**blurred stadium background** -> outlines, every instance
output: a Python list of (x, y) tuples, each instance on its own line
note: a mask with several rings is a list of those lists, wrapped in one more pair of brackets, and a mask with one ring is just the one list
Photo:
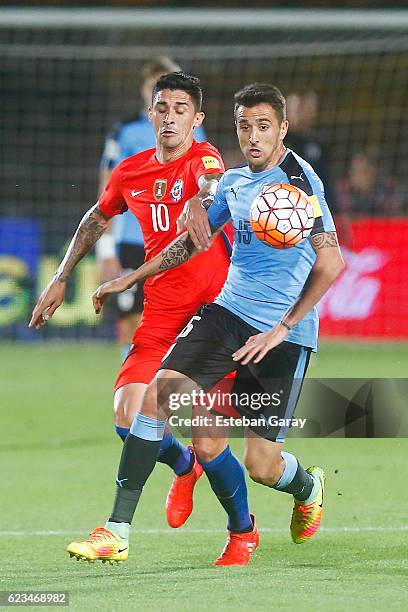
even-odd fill
[[(100, 522), (109, 508), (120, 443), (113, 435), (111, 409), (112, 386), (119, 363), (113, 321), (94, 317), (89, 296), (98, 283), (95, 259), (91, 253), (81, 264), (71, 280), (67, 302), (40, 333), (26, 329), (33, 302), (51, 276), (83, 212), (96, 200), (99, 162), (107, 132), (114, 122), (135, 115), (142, 105), (138, 97), (141, 65), (164, 53), (201, 78), (205, 91), (206, 130), (209, 139), (221, 150), (229, 167), (241, 163), (232, 121), (232, 94), (244, 84), (257, 80), (275, 82), (289, 99), (292, 129), (286, 141), (296, 150), (301, 147), (325, 178), (329, 202), (335, 214), (348, 267), (321, 305), (322, 348), (310, 369), (311, 377), (406, 377), (408, 357), (408, 249), (408, 182), (406, 170), (408, 137), (408, 11), (399, 10), (406, 3), (348, 0), (337, 10), (322, 10), (330, 2), (298, 2), (302, 9), (287, 10), (291, 2), (251, 2), (202, 2), (187, 10), (186, 3), (157, 0), (138, 10), (139, 2), (110, 2), (114, 9), (68, 8), (69, 2), (42, 2), (47, 8), (25, 1), (24, 8), (0, 9), (0, 164), (2, 196), (0, 214), (0, 412), (4, 435), (0, 443), (2, 517), (0, 532), (2, 556), (1, 588), (70, 590), (73, 609), (161, 609), (175, 605), (182, 610), (233, 610), (281, 609), (386, 610), (406, 608), (407, 491), (401, 484), (406, 480), (407, 440), (292, 439), (289, 444), (306, 465), (321, 459), (328, 477), (326, 518), (320, 535), (306, 548), (290, 545), (287, 530), (291, 501), (250, 482), (250, 499), (262, 530), (262, 547), (250, 567), (225, 574), (209, 567), (223, 543), (225, 520), (205, 481), (198, 485), (197, 510), (178, 534), (167, 529), (162, 509), (171, 473), (159, 465), (138, 512), (136, 545), (128, 564), (121, 569), (67, 564), (65, 544)], [(386, 398), (379, 407), (380, 412), (392, 405)], [(241, 441), (233, 440), (233, 447), (241, 454)]]
[(0, 338), (11, 340), (36, 340), (40, 337), (113, 338), (113, 326), (107, 321), (101, 325), (93, 314), (89, 296), (97, 281), (93, 257), (88, 257), (79, 267), (71, 286), (68, 300), (41, 334), (26, 330), (26, 321), (34, 300), (51, 275), (83, 212), (96, 200), (99, 162), (106, 134), (114, 123), (136, 114), (141, 107), (138, 98), (139, 72), (142, 64), (157, 55), (168, 55), (202, 80), (205, 92), (206, 130), (209, 138), (222, 152), (229, 167), (242, 163), (232, 122), (232, 95), (241, 85), (258, 80), (276, 83), (290, 100), (292, 129), (286, 141), (310, 160), (325, 180), (329, 203), (335, 213), (349, 268), (321, 305), (322, 337), (408, 339), (407, 249), (403, 246), (408, 226), (408, 183), (406, 178), (408, 65), (407, 13), (402, 11), (264, 11), (200, 9), (122, 10), (27, 8), (0, 11), (0, 74), (2, 94), (0, 145), (2, 200), (0, 223)]

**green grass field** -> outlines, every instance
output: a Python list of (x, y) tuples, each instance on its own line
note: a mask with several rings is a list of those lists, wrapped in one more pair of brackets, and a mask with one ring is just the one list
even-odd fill
[[(121, 445), (113, 433), (111, 411), (111, 388), (118, 365), (116, 347), (109, 345), (56, 344), (52, 345), (8, 345), (0, 348), (1, 372), (0, 376), (2, 437), (0, 447), (1, 467), (0, 588), (4, 590), (69, 590), (71, 609), (132, 610), (272, 610), (395, 610), (407, 607), (408, 549), (407, 439), (368, 440), (336, 439), (288, 441), (287, 448), (298, 455), (304, 465), (320, 462), (327, 473), (326, 511), (322, 529), (313, 541), (298, 547), (290, 542), (288, 527), (292, 507), (290, 497), (249, 482), (250, 502), (261, 529), (261, 545), (248, 568), (216, 568), (211, 564), (225, 543), (225, 518), (204, 477), (197, 486), (195, 511), (184, 528), (175, 532), (166, 527), (163, 505), (171, 477), (168, 467), (158, 465), (146, 489), (136, 517), (128, 563), (116, 566), (71, 561), (65, 551), (67, 543), (103, 522), (111, 509), (114, 481)], [(406, 375), (408, 344), (376, 345), (323, 344), (309, 372), (313, 376), (397, 377)], [(241, 442), (235, 440), (232, 447), (241, 455)]]

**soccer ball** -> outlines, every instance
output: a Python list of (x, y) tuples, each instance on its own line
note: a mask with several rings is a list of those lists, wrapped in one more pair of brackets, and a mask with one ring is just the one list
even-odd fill
[(268, 245), (278, 249), (286, 249), (294, 246), (309, 235), (314, 225), (313, 205), (309, 198), (301, 189), (289, 184), (273, 184), (264, 187), (260, 195), (256, 197), (250, 208), (250, 224), (257, 238)]

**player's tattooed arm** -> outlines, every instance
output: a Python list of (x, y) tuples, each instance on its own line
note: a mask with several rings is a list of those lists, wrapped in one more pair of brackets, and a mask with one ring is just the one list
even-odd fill
[(308, 312), (318, 303), (344, 268), (344, 262), (342, 258), (335, 232), (323, 232), (312, 236), (311, 242), (316, 254), (316, 260), (305, 284), (297, 300), (280, 321), (269, 331), (257, 334), (249, 338), (244, 346), (233, 354), (233, 359), (243, 365), (253, 362), (258, 363), (271, 350), (285, 340), (293, 326), (305, 317)]
[(56, 310), (63, 302), (65, 295), (66, 282), (71, 272), (75, 266), (85, 255), (101, 236), (107, 227), (108, 223), (108, 219), (102, 212), (96, 204), (84, 215), (61, 263), (49, 284), (41, 294), (33, 311), (29, 326), (38, 329), (50, 319)]
[(61, 282), (65, 282), (76, 265), (95, 244), (107, 228), (109, 219), (102, 213), (97, 204), (88, 211), (82, 219), (62, 261), (55, 274), (54, 279)]
[(336, 231), (330, 232), (324, 232), (316, 234), (310, 237), (310, 241), (315, 251), (317, 251), (324, 248), (337, 247), (339, 246)]
[[(164, 249), (158, 257), (161, 257), (161, 261), (158, 272), (161, 272), (178, 266), (186, 262), (193, 256), (199, 252), (192, 239), (188, 233), (184, 233), (173, 241), (170, 245)], [(211, 229), (211, 239), (218, 235), (222, 230), (225, 224), (222, 224), (221, 226)]]
[(283, 323), (291, 327), (303, 319), (306, 314), (317, 304), (343, 270), (345, 266), (339, 246), (337, 235), (335, 231), (323, 232), (311, 236), (310, 241), (316, 254), (316, 259), (305, 284), (296, 302), (289, 310), (283, 319)]
[(162, 261), (159, 266), (159, 271), (167, 270), (186, 262), (192, 256), (194, 251), (196, 250), (190, 236), (183, 234), (161, 252)]
[[(108, 295), (113, 294), (120, 293), (130, 288), (137, 283), (143, 282), (149, 278), (157, 274), (176, 267), (184, 263), (199, 252), (194, 245), (192, 240), (186, 231), (161, 251), (161, 253), (145, 263), (137, 269), (130, 273), (103, 284), (96, 290), (92, 297), (94, 307), (96, 314), (100, 313), (104, 302)], [(223, 229), (223, 225), (211, 232), (213, 237)]]
[(135, 270), (127, 274), (110, 281), (103, 283), (94, 293), (92, 297), (94, 307), (96, 314), (100, 313), (104, 302), (108, 295), (113, 294), (120, 293), (130, 288), (137, 283), (143, 282), (149, 278), (157, 274), (178, 266), (185, 262), (197, 252), (192, 241), (186, 231), (161, 251), (162, 252)]
[(212, 233), (208, 219), (207, 210), (213, 201), (221, 174), (207, 174), (201, 176), (198, 182), (199, 191), (194, 197), (187, 201), (181, 214), (177, 221), (177, 230), (180, 231), (187, 229), (196, 248), (199, 250), (207, 249), (211, 243)]

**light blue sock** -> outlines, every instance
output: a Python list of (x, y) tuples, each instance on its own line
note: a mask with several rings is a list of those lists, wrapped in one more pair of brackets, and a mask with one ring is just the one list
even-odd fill
[(293, 455), (287, 452), (283, 451), (281, 454), (285, 464), (283, 472), (280, 478), (273, 488), (280, 490), (284, 490), (293, 480), (296, 474), (298, 466), (298, 462), (297, 458)]
[(150, 441), (158, 441), (163, 439), (166, 422), (165, 420), (159, 420), (148, 417), (139, 413), (134, 418), (130, 431), (133, 436)]
[(311, 495), (314, 484), (314, 479), (299, 463), (296, 457), (290, 453), (282, 452), (281, 454), (285, 464), (283, 472), (280, 478), (273, 488), (293, 495), (296, 499), (303, 502), (305, 500)]

